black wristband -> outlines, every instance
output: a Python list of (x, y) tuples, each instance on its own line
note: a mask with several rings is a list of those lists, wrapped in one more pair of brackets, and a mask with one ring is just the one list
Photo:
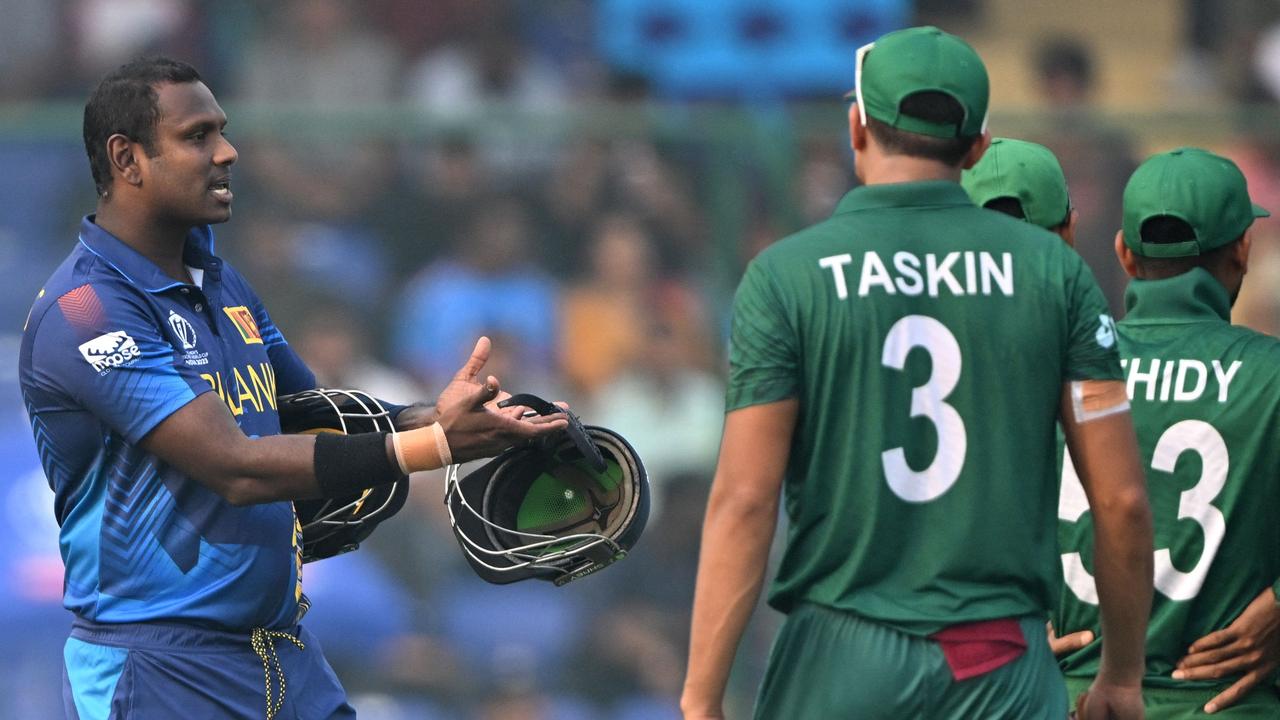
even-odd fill
[(398, 466), (391, 461), (386, 450), (386, 433), (372, 432), (349, 435), (334, 433), (320, 433), (316, 435), (314, 458), (314, 472), (323, 497), (341, 497), (357, 493), (368, 488), (400, 480), (403, 476)]

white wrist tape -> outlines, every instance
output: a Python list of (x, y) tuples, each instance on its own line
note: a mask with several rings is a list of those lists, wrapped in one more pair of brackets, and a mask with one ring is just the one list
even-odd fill
[(1130, 407), (1124, 383), (1117, 381), (1086, 380), (1070, 382), (1073, 412), (1076, 424), (1081, 424), (1119, 413), (1129, 411)]
[(441, 425), (437, 422), (429, 426), (433, 433), (436, 446), (442, 468), (453, 464), (451, 452), (445, 433)]
[(444, 431), (439, 423), (434, 423), (429, 426), (391, 434), (395, 456), (400, 469), (404, 474), (441, 468), (453, 464), (451, 453)]

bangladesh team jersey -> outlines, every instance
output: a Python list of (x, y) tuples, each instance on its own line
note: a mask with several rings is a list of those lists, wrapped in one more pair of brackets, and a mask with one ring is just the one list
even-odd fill
[(847, 194), (831, 219), (774, 244), (752, 260), (735, 298), (727, 410), (797, 397), (801, 407), (783, 490), (789, 522), (785, 554), (770, 593), (770, 604), (785, 612), (804, 601), (848, 611), (922, 635), (959, 622), (1047, 613), (1055, 581), (1055, 423), (1064, 381), (1120, 377), (1112, 323), (1095, 280), (1076, 254), (1053, 233), (973, 205), (958, 183), (936, 181), (860, 187)]
[[(1177, 687), (1212, 684), (1173, 681), (1169, 674), (1192, 642), (1231, 623), (1257, 595), (1280, 578), (1280, 526), (1275, 517), (1280, 504), (1280, 445), (1275, 438), (1280, 422), (1280, 340), (1231, 324), (1228, 292), (1206, 270), (1196, 269), (1171, 279), (1131, 282), (1126, 293), (1127, 316), (1117, 325), (1119, 346), (1153, 514), (1155, 590), (1147, 640), (1147, 685)], [(1053, 622), (1064, 632), (1087, 629), (1100, 633), (1092, 549), (1093, 525), (1080, 483), (1068, 460), (1064, 469), (1058, 517), (1064, 581)], [(1100, 640), (1062, 660), (1064, 671), (1070, 676), (1091, 677), (1099, 670)]]
[(96, 225), (91, 215), (82, 222), (78, 244), (44, 286), (29, 315), (21, 343), (20, 382), (42, 464), (52, 489), (65, 569), (64, 605), (82, 618), (104, 623), (164, 620), (235, 631), (295, 623), (303, 602), (292, 504), (283, 502), (237, 507), (137, 446), (160, 422), (202, 393), (216, 392), (249, 437), (280, 433), (275, 396), (315, 387), (312, 374), (288, 346), (244, 278), (213, 254), (213, 234), (206, 225), (188, 235), (184, 258), (196, 283), (176, 282), (140, 254)]

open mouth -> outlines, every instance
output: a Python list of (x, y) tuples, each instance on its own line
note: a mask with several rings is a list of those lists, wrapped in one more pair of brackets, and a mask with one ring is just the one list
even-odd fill
[(214, 197), (224, 202), (228, 202), (232, 199), (233, 195), (230, 188), (230, 178), (216, 181), (210, 185), (210, 190)]

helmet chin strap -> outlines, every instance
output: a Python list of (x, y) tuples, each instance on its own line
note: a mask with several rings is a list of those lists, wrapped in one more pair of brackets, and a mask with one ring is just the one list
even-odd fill
[(595, 472), (603, 472), (606, 468), (606, 463), (600, 451), (589, 438), (585, 428), (575, 414), (570, 412), (533, 394), (521, 393), (512, 396), (500, 402), (498, 407), (526, 406), (543, 416), (563, 413), (568, 416), (569, 425), (566, 432)]

